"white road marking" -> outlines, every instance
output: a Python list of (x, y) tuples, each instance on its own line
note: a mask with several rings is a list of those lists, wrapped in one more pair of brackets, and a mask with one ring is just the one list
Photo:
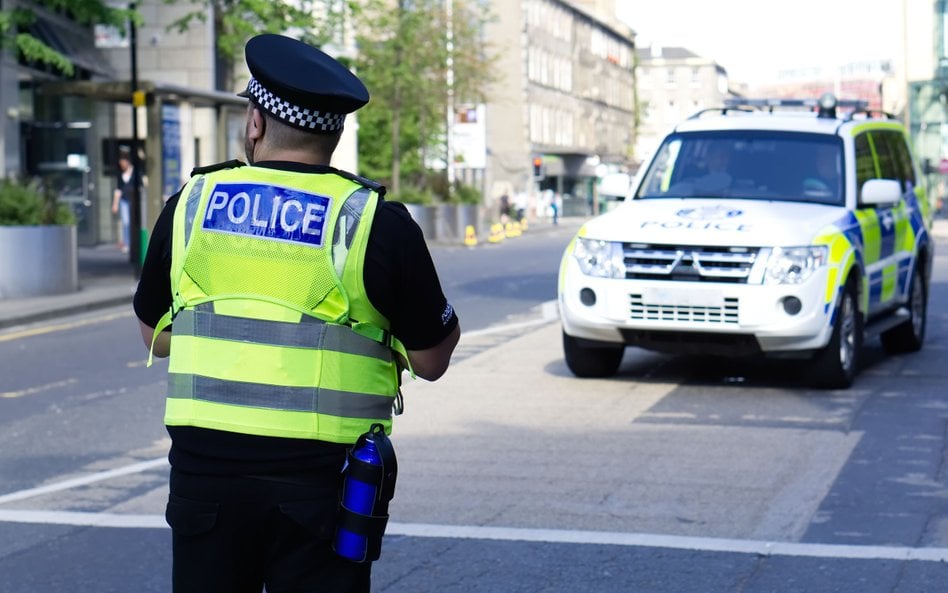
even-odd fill
[(765, 556), (789, 556), (827, 558), (879, 560), (917, 560), (941, 562), (948, 562), (948, 548), (918, 548), (887, 546), (836, 545), (830, 544), (781, 542), (651, 534), (573, 530), (539, 529), (389, 523), (386, 533), (420, 537), (438, 537), (447, 538), (585, 544), (667, 548), (703, 552), (724, 552), (750, 554)]
[(141, 462), (118, 468), (88, 475), (38, 487), (19, 491), (0, 496), (0, 504), (23, 500), (50, 493), (69, 489), (117, 477), (141, 472), (168, 464), (167, 458), (163, 457), (147, 461)]
[(32, 387), (16, 391), (0, 392), (0, 398), (7, 399), (22, 397), (28, 395), (32, 395), (54, 389), (74, 384), (78, 381), (74, 378), (70, 378), (68, 379)]
[[(400, 523), (389, 523), (385, 533), (389, 536), (395, 535), (452, 539), (468, 539), (590, 545), (605, 545), (661, 548), (703, 552), (718, 552), (759, 555), (843, 559), (948, 562), (948, 548), (912, 548), (908, 547), (843, 545), (745, 540), (651, 534), (569, 530)], [(0, 510), (0, 521), (23, 523), (122, 528), (169, 528), (163, 515), (143, 515), (33, 510)]]
[(163, 515), (152, 515), (76, 512), (44, 510), (0, 510), (0, 521), (22, 523), (102, 527), (125, 528), (168, 528), (167, 524)]

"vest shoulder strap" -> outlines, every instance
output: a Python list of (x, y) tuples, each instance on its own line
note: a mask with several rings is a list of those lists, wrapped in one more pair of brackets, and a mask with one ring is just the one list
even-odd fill
[(335, 173), (346, 179), (353, 181), (377, 193), (381, 197), (385, 195), (386, 191), (385, 186), (378, 182), (354, 174), (343, 170), (337, 169)]
[(223, 162), (194, 168), (191, 173), (191, 176), (201, 175), (217, 171), (245, 166), (245, 162), (236, 159)]

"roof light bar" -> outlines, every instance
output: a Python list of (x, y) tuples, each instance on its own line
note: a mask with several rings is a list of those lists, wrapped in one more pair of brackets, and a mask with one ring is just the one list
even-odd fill
[(866, 108), (869, 104), (863, 100), (839, 100), (831, 93), (824, 93), (819, 99), (813, 98), (761, 98), (757, 99), (736, 97), (726, 99), (724, 103), (726, 109), (744, 108), (751, 107), (772, 111), (776, 108), (784, 108), (799, 107), (818, 110), (818, 117), (836, 118), (836, 109), (840, 107), (857, 110)]

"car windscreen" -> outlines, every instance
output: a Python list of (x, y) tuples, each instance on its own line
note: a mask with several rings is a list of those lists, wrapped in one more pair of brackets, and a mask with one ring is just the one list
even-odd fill
[(742, 130), (738, 131), (671, 134), (663, 142), (637, 190), (634, 199), (691, 197), (752, 199), (805, 202), (843, 206), (842, 144), (836, 136), (802, 133)]

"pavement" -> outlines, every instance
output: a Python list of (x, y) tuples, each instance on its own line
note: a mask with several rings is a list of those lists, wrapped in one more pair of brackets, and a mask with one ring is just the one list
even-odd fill
[(77, 291), (61, 294), (8, 299), (0, 299), (0, 329), (98, 309), (127, 304), (130, 308), (137, 282), (137, 273), (127, 253), (123, 253), (114, 245), (98, 245), (100, 246), (78, 248), (78, 281), (79, 287)]
[[(37, 322), (72, 314), (127, 304), (130, 308), (137, 282), (137, 274), (127, 254), (121, 253), (115, 245), (98, 245), (100, 246), (78, 248), (78, 270), (79, 290), (64, 294), (14, 299), (0, 299), (0, 329)], [(948, 218), (936, 218), (933, 229), (933, 235), (939, 243), (948, 243)], [(557, 229), (552, 224), (540, 222), (529, 226), (525, 234), (532, 234)], [(573, 224), (578, 227), (582, 219), (564, 220), (562, 225)], [(478, 245), (483, 244), (487, 240), (479, 240)]]

